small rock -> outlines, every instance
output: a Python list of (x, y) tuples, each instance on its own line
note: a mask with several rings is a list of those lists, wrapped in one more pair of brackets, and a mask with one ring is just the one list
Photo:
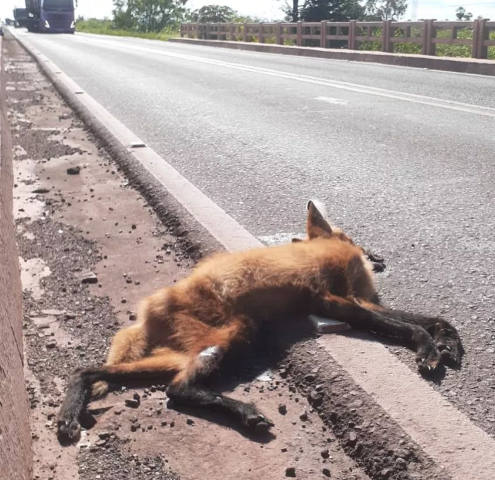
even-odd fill
[(331, 473), (329, 469), (327, 468), (323, 468), (322, 472), (325, 477), (331, 477)]
[(407, 462), (402, 458), (397, 458), (396, 462), (395, 463), (396, 468), (400, 469), (401, 470), (405, 470), (407, 467)]
[(88, 272), (83, 273), (81, 280), (81, 283), (84, 284), (96, 284), (98, 281), (98, 279), (95, 273), (90, 271)]
[(349, 433), (349, 445), (354, 446), (357, 440), (357, 436), (356, 432), (353, 431)]
[(140, 405), (140, 398), (138, 394), (136, 393), (135, 393), (132, 399), (127, 399), (125, 400), (125, 404), (127, 407), (134, 408), (138, 408)]
[(100, 439), (104, 440), (108, 440), (110, 437), (110, 433), (108, 432), (100, 432), (98, 435)]
[(350, 404), (351, 407), (356, 408), (361, 408), (363, 405), (363, 401), (359, 400), (356, 400)]
[(107, 440), (106, 440), (101, 439), (96, 442), (95, 443), (96, 446), (100, 447), (104, 446), (107, 442)]
[(315, 381), (316, 376), (312, 374), (309, 374), (305, 375), (304, 379), (309, 382), (311, 382)]
[(50, 341), (46, 343), (46, 347), (51, 349), (56, 347), (56, 341), (52, 340), (53, 341)]
[(295, 478), (296, 476), (296, 472), (294, 467), (289, 467), (285, 469), (287, 470), (286, 471), (285, 476)]
[(327, 449), (323, 450), (320, 453), (322, 457), (322, 458), (327, 459), (328, 459), (330, 455), (329, 454), (329, 450)]
[(306, 421), (308, 420), (308, 415), (306, 411), (303, 411), (299, 417), (301, 419), (299, 420)]
[(48, 310), (43, 310), (40, 312), (44, 315), (53, 316), (57, 316), (64, 315), (66, 312), (64, 310), (50, 309), (46, 309)]
[(406, 459), (410, 458), (412, 455), (412, 454), (409, 450), (405, 449), (398, 449), (394, 454), (394, 456), (399, 457)]
[(323, 393), (315, 391), (314, 389), (310, 394), (309, 396), (309, 400), (312, 406), (317, 407), (321, 405), (323, 400)]
[(278, 409), (279, 413), (283, 415), (285, 415), (287, 412), (287, 408), (285, 404), (279, 404)]
[(67, 169), (67, 174), (70, 175), (76, 175), (80, 174), (80, 172), (81, 168), (78, 166), (74, 167), (71, 167)]
[(188, 418), (186, 420), (187, 425), (194, 425), (194, 421), (192, 419)]
[(379, 472), (380, 477), (378, 478), (386, 480), (391, 476), (392, 472), (392, 470), (388, 469), (384, 469)]

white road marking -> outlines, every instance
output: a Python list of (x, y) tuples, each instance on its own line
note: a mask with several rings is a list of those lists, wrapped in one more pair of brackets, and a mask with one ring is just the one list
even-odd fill
[(338, 105), (342, 105), (346, 106), (350, 103), (346, 101), (341, 99), (328, 97), (317, 97), (316, 100), (322, 101), (333, 104)]
[[(264, 245), (269, 246), (279, 245), (284, 244), (291, 243), (292, 238), (298, 238), (303, 239), (306, 235), (303, 233), (275, 233), (277, 234), (266, 236), (259, 236), (258, 238)], [(301, 209), (302, 215), (304, 210)]]
[[(111, 40), (104, 39), (90, 35), (70, 37), (75, 42), (105, 46), (122, 52), (122, 49), (148, 53), (226, 68), (296, 81), (349, 91), (418, 104), (441, 108), (495, 118), (495, 108), (470, 104), (421, 95), (407, 93), (374, 87), (304, 75), (245, 65), (241, 64), (210, 59), (198, 56), (178, 53), (165, 50)], [(28, 34), (21, 33), (22, 38)]]
[(376, 342), (364, 340), (358, 337), (337, 335), (328, 335), (317, 340), (324, 348), (351, 376), (410, 436), (435, 462), (443, 467), (453, 480), (493, 480), (495, 471), (494, 440), (485, 432), (473, 424), (466, 415), (460, 412), (418, 375), (412, 375), (409, 368), (392, 355), (384, 355), (384, 346)]
[[(365, 339), (336, 335), (320, 338), (320, 343), (328, 352), (352, 377), (403, 429), (453, 480), (492, 480), (495, 469), (495, 440), (474, 424), (428, 384), (390, 353), (382, 344)], [(253, 236), (174, 169), (162, 158), (149, 148), (128, 149), (162, 184), (164, 188), (171, 192), (213, 236), (229, 250), (236, 250), (263, 245)], [(136, 136), (89, 95), (80, 96), (74, 93), (73, 101), (78, 101), (100, 120), (114, 137), (124, 145), (128, 146), (139, 140)], [(55, 75), (57, 68), (43, 55), (36, 51), (23, 35), (13, 32), (34, 55), (41, 67), (46, 70), (53, 82), (60, 82), (73, 92), (80, 90), (79, 86), (65, 74)]]

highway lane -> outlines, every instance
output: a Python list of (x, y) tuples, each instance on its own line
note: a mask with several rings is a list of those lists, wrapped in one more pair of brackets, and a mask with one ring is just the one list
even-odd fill
[[(71, 36), (30, 35), (28, 39), (112, 113), (248, 230), (262, 239), (282, 233), (302, 231), (305, 200), (314, 196), (326, 202), (333, 219), (361, 242), (384, 254), (389, 268), (379, 279), (384, 300), (403, 309), (442, 314), (459, 326), (468, 352), (461, 372), (450, 372), (437, 388), (490, 434), (495, 432), (494, 368), (495, 363), (494, 298), (495, 261), (494, 214), (495, 79), (490, 78), (376, 65), (272, 55), (130, 39), (79, 35)], [(392, 350), (412, 366), (411, 354), (393, 346)]]

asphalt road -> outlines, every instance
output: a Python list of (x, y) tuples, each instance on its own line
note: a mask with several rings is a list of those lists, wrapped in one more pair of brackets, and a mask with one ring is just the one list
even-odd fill
[[(495, 220), (494, 187), (495, 173), (495, 78), (318, 59), (291, 57), (140, 40), (77, 34), (73, 36), (29, 35), (29, 40), (83, 88), (250, 232), (268, 242), (277, 234), (303, 231), (305, 201), (315, 196), (327, 204), (332, 219), (363, 244), (385, 255), (388, 268), (379, 281), (384, 302), (404, 309), (446, 316), (459, 327), (467, 353), (461, 371), (449, 371), (444, 379), (433, 386), (491, 435), (495, 435), (495, 289)], [(397, 347), (390, 348), (414, 369), (411, 353)]]

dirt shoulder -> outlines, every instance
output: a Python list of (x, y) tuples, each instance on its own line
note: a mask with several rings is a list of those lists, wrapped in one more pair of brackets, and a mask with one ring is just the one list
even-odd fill
[[(162, 479), (215, 479), (219, 478), (276, 479), (294, 475), (298, 478), (368, 479), (367, 475), (344, 451), (334, 434), (281, 370), (247, 381), (235, 381), (229, 388), (231, 396), (255, 401), (276, 424), (273, 437), (252, 438), (213, 415), (173, 410), (168, 405), (163, 385), (123, 388), (101, 401), (92, 403), (81, 440), (77, 446), (60, 447), (55, 435), (55, 419), (69, 375), (74, 368), (103, 363), (112, 336), (121, 326), (132, 322), (138, 300), (187, 274), (195, 263), (180, 248), (181, 243), (153, 212), (148, 203), (129, 183), (109, 157), (67, 107), (30, 58), (14, 40), (6, 40), (7, 84), (15, 158), (15, 216), (24, 291), (24, 332), (26, 356), (26, 379), (29, 396), (35, 457), (35, 478), (61, 480), (157, 478)], [(127, 407), (124, 401), (138, 394), (141, 401), (138, 408)]]

